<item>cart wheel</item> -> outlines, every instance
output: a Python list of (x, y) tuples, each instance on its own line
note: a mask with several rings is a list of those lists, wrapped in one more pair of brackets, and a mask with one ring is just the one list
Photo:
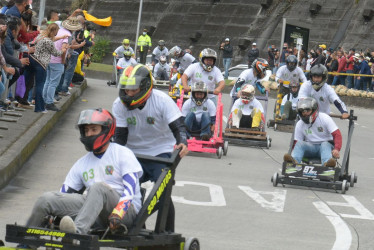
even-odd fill
[(268, 150), (271, 146), (271, 140), (268, 134), (267, 137), (267, 148)]
[(276, 187), (278, 184), (278, 173), (277, 172), (275, 173), (274, 174), (271, 179), (272, 182), (274, 187)]
[(357, 177), (354, 171), (351, 173), (350, 180), (350, 187), (354, 187), (354, 183), (357, 182)]
[(347, 181), (348, 180), (343, 180), (341, 190), (342, 192), (340, 193), (345, 194), (348, 189), (349, 189), (349, 185)]
[(219, 147), (216, 151), (216, 152), (218, 159), (221, 159), (223, 152), (223, 151), (222, 147)]
[(184, 246), (183, 250), (200, 250), (200, 244), (197, 238), (187, 238), (187, 239)]
[(228, 141), (225, 141), (224, 144), (223, 151), (223, 155), (226, 156), (228, 151)]
[(274, 131), (278, 130), (277, 129), (277, 124), (275, 122), (274, 127)]

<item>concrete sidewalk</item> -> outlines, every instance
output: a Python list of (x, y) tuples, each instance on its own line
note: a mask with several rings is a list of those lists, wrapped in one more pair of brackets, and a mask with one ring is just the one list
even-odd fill
[[(69, 90), (71, 95), (62, 98), (56, 106), (62, 110), (58, 112), (50, 111), (46, 114), (40, 113), (35, 113), (33, 109), (26, 109), (22, 111), (13, 111), (5, 112), (1, 118), (4, 118), (13, 120), (12, 122), (0, 121), (0, 189), (2, 188), (14, 177), (24, 164), (37, 148), (42, 140), (54, 126), (56, 122), (60, 119), (73, 103), (83, 92), (87, 87), (87, 83), (85, 80), (82, 85), (78, 85)], [(22, 114), (22, 117), (12, 116), (9, 115), (14, 113)]]

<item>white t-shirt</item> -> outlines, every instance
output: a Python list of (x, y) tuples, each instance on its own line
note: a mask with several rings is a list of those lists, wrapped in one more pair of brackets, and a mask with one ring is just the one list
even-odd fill
[[(303, 71), (300, 67), (296, 67), (296, 69), (291, 72), (288, 70), (287, 65), (283, 65), (277, 70), (276, 77), (276, 81), (278, 81), (280, 79), (284, 81), (292, 82), (296, 82), (301, 83), (299, 82), (305, 83), (307, 80)], [(284, 87), (289, 88), (289, 85), (284, 85)]]
[(243, 115), (250, 115), (252, 114), (252, 110), (255, 108), (259, 109), (263, 114), (264, 112), (264, 110), (261, 103), (254, 97), (254, 99), (250, 102), (248, 104), (244, 104), (242, 101), (242, 98), (237, 99), (234, 103), (231, 109), (231, 113), (232, 112), (236, 109), (237, 109), (241, 110)]
[(133, 54), (134, 56), (134, 50), (130, 47), (129, 46), (126, 50), (122, 44), (121, 46), (117, 47), (117, 48), (114, 52), (116, 53), (118, 58), (123, 58), (124, 56), (124, 52), (126, 51), (130, 51), (132, 56)]
[(96, 183), (103, 182), (107, 184), (117, 192), (118, 194), (123, 195), (124, 191), (123, 177), (127, 174), (135, 173), (137, 176), (137, 183), (135, 187), (135, 193), (132, 202), (137, 212), (141, 209), (141, 196), (139, 184), (139, 178), (143, 175), (143, 171), (133, 152), (126, 147), (115, 143), (110, 143), (109, 146), (104, 154), (101, 158), (96, 157), (91, 151), (77, 161), (70, 170), (63, 184), (78, 191), (84, 187), (88, 188)]
[(166, 73), (170, 72), (170, 67), (166, 62), (165, 64), (157, 63), (155, 66), (154, 70), (155, 76), (159, 76), (163, 73), (161, 72), (166, 72)]
[(129, 58), (131, 59), (127, 60), (123, 57), (119, 59), (117, 63), (117, 67), (118, 66), (124, 69), (125, 68), (132, 65), (133, 66), (135, 66), (137, 63), (135, 59), (133, 58)]
[(164, 153), (172, 152), (176, 141), (173, 134), (168, 125), (172, 122), (181, 117), (181, 113), (179, 109), (172, 99), (167, 95), (159, 90), (153, 89), (152, 92), (143, 109), (128, 110), (119, 97), (114, 101), (112, 109), (113, 113), (116, 119), (116, 127), (127, 127), (129, 131), (128, 138), (126, 146), (132, 150), (135, 153), (154, 156)]
[[(239, 75), (238, 80), (241, 79), (245, 81), (243, 85), (245, 84), (249, 84), (255, 87), (256, 89), (256, 84), (258, 80), (256, 76), (254, 76), (252, 67), (251, 69), (247, 69), (245, 70)], [(234, 85), (230, 93), (231, 98), (232, 97), (236, 97), (237, 93), (237, 91), (235, 85)]]
[(178, 70), (182, 70), (183, 72), (191, 65), (194, 60), (195, 62), (195, 57), (194, 57), (190, 54), (189, 53), (185, 53), (183, 57), (177, 58), (176, 61), (178, 61), (180, 63), (178, 69)]
[(311, 64), (313, 60), (313, 58), (309, 58), (306, 63), (306, 69), (308, 72), (311, 68)]
[(216, 107), (213, 101), (209, 99), (206, 100), (203, 104), (199, 106), (190, 99), (188, 99), (183, 105), (182, 110), (182, 114), (185, 118), (186, 117), (188, 113), (192, 112), (195, 113), (197, 122), (201, 122), (201, 117), (203, 112), (209, 112), (209, 116), (214, 117), (212, 116), (216, 116)]
[(299, 99), (307, 97), (313, 97), (318, 103), (320, 113), (321, 112), (329, 114), (330, 112), (330, 103), (334, 103), (337, 99), (339, 101), (342, 106), (343, 109), (346, 110), (346, 107), (344, 103), (343, 103), (335, 92), (333, 88), (326, 83), (325, 83), (319, 91), (317, 91), (312, 87), (312, 83), (308, 80), (307, 82), (301, 85), (300, 90), (298, 95)]
[[(282, 101), (281, 106), (284, 106), (287, 101), (293, 102), (292, 103), (292, 110), (296, 110), (297, 108), (298, 97), (295, 98), (290, 92), (289, 94), (288, 94), (284, 96)], [(288, 97), (289, 95), (289, 99)]]
[[(208, 91), (214, 91), (214, 90), (219, 82), (224, 80), (223, 76), (220, 70), (215, 66), (213, 67), (212, 71), (209, 72), (204, 70), (202, 66), (201, 66), (199, 62), (192, 64), (188, 67), (184, 73), (185, 74), (186, 74), (188, 78), (190, 78), (192, 83), (198, 82), (199, 81), (203, 81), (206, 85), (208, 89)], [(211, 98), (215, 96), (214, 94), (208, 94), (208, 98)]]
[(160, 57), (160, 56), (164, 56), (167, 57), (169, 53), (168, 49), (165, 46), (162, 51), (160, 49), (158, 45), (157, 47), (155, 47), (152, 53), (154, 56), (155, 54), (155, 58), (158, 62)]
[(309, 142), (313, 144), (321, 144), (322, 142), (331, 141), (333, 140), (333, 136), (330, 134), (338, 129), (338, 127), (330, 116), (324, 113), (319, 113), (315, 121), (312, 125), (304, 123), (302, 120), (299, 120), (296, 125), (294, 139), (298, 141), (304, 141)]

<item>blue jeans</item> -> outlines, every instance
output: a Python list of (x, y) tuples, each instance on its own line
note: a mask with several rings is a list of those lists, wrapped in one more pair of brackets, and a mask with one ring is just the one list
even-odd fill
[(70, 57), (64, 73), (57, 88), (57, 92), (68, 92), (68, 88), (72, 80), (77, 62), (79, 54), (77, 52), (73, 52)]
[[(141, 165), (144, 173), (140, 179), (140, 183), (143, 183), (148, 181), (149, 180), (152, 182), (156, 182), (158, 178), (163, 170), (163, 169), (167, 167), (165, 164), (152, 162), (152, 161), (143, 160), (139, 160), (139, 162)], [(163, 153), (158, 155), (156, 157), (169, 158), (171, 157), (171, 153)]]
[(358, 82), (355, 82), (355, 88), (359, 90), (368, 90), (370, 87), (370, 82), (371, 78), (367, 77), (359, 77), (361, 78), (356, 81)]
[(29, 80), (35, 76), (35, 82), (34, 86), (35, 90), (35, 107), (34, 111), (37, 112), (41, 112), (45, 110), (45, 105), (43, 97), (43, 90), (46, 78), (46, 70), (36, 61), (31, 57), (29, 57), (30, 63), (29, 67), (26, 67), (24, 73), (25, 78), (26, 82), (31, 81)]
[(56, 87), (57, 87), (60, 81), (62, 75), (64, 71), (64, 65), (60, 63), (50, 63), (47, 68), (45, 85), (44, 86), (43, 93), (43, 97), (46, 104), (53, 104)]
[[(344, 85), (345, 87), (345, 84), (346, 76), (344, 75), (339, 75), (340, 85)], [(343, 72), (341, 73), (345, 73), (347, 72)]]
[(329, 160), (332, 156), (332, 152), (333, 146), (332, 144), (328, 142), (324, 142), (320, 144), (313, 144), (309, 142), (301, 141), (297, 141), (297, 142), (291, 154), (294, 159), (299, 163), (301, 162), (303, 157), (316, 158), (321, 158), (321, 163), (323, 164)]
[(332, 84), (334, 86), (341, 84), (340, 81), (340, 79), (338, 75), (336, 76), (334, 76)]
[(201, 121), (199, 122), (197, 122), (195, 113), (191, 112), (187, 114), (187, 115), (185, 118), (185, 124), (187, 128), (188, 134), (190, 137), (190, 133), (188, 132), (198, 131), (200, 132), (200, 136), (206, 135), (210, 135), (211, 134), (210, 125), (211, 122), (209, 113), (207, 112), (203, 112), (201, 117)]
[(231, 62), (232, 58), (223, 58), (223, 63), (225, 71), (225, 73), (224, 78), (227, 79), (228, 79), (228, 70), (231, 64)]
[[(347, 81), (347, 86), (348, 88), (352, 88), (354, 87), (353, 82), (353, 76), (348, 76), (346, 77)], [(347, 70), (346, 73), (353, 73), (353, 70)]]

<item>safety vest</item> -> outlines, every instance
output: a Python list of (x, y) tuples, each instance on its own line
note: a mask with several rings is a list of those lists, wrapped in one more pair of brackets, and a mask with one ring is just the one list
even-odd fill
[(138, 46), (141, 48), (139, 49), (142, 53), (143, 50), (143, 46), (146, 46), (151, 47), (152, 45), (150, 36), (146, 35), (141, 35), (140, 37), (139, 35), (138, 42)]

